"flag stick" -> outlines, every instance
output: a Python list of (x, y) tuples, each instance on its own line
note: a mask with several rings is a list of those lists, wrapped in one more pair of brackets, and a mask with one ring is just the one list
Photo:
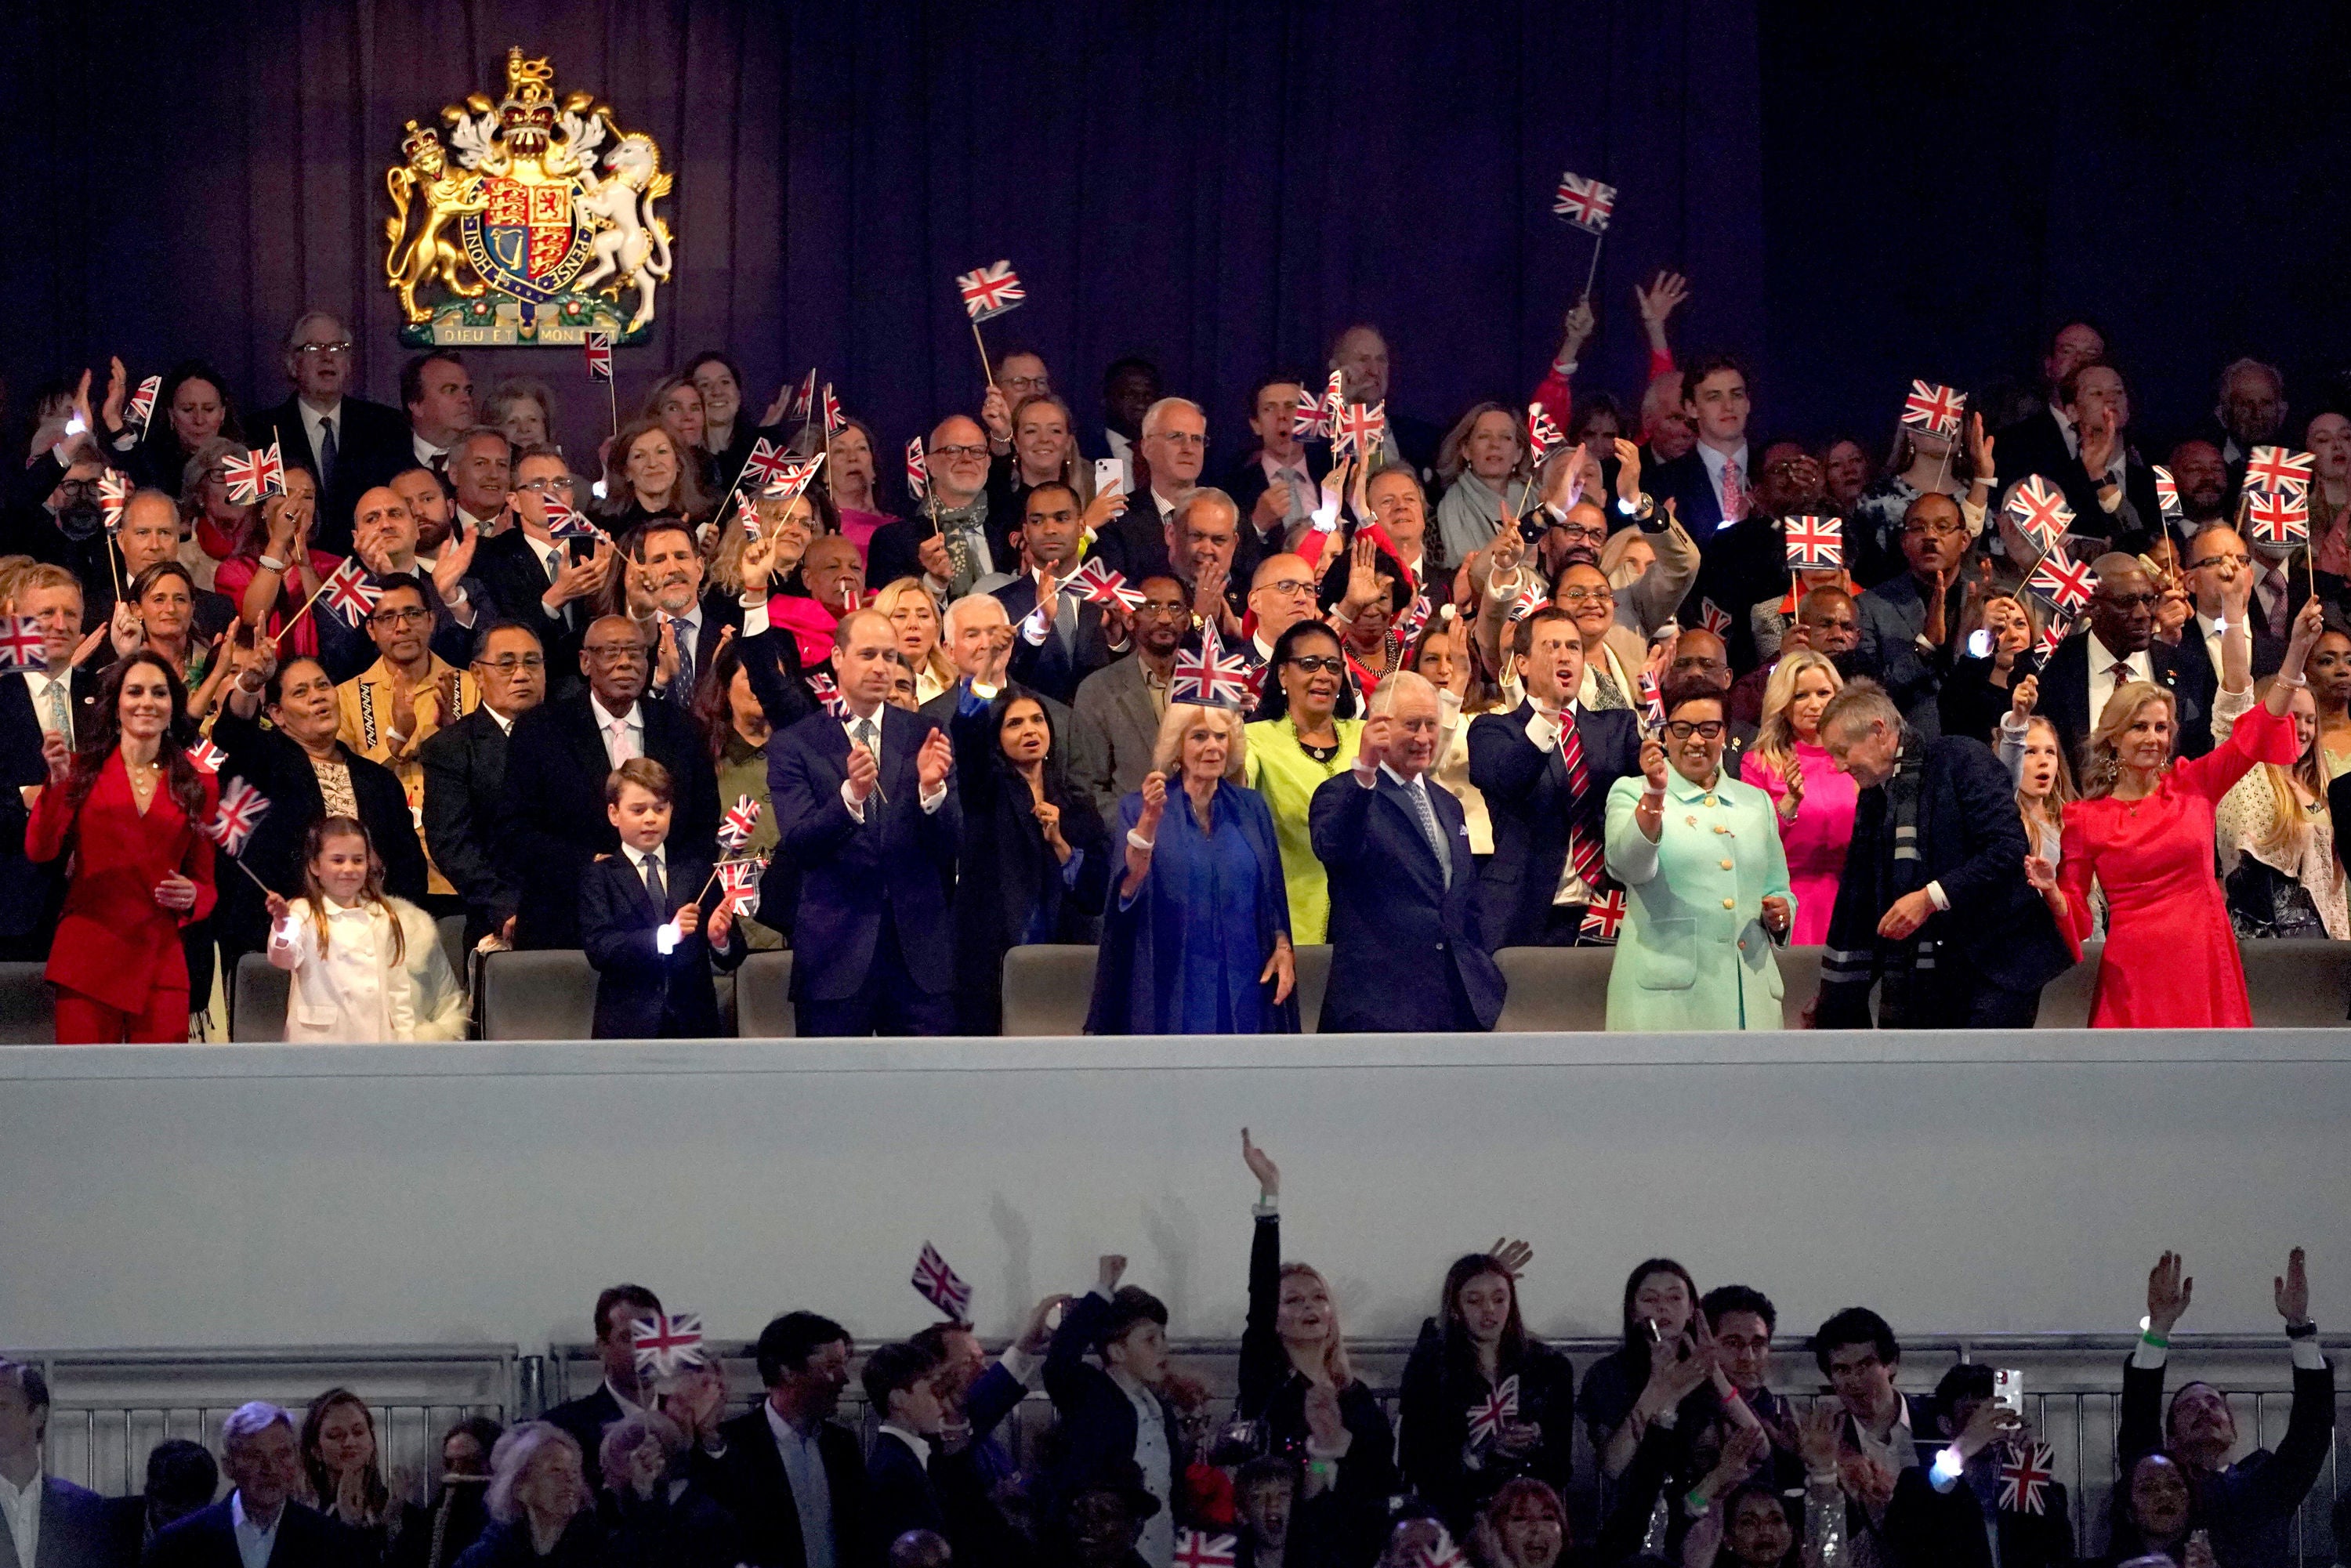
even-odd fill
[(989, 391), (997, 390), (992, 376), (992, 371), (983, 340), (979, 330), (979, 319), (974, 316), (969, 322), (977, 348)]
[(319, 587), (281, 629), (279, 632), (270, 638), (273, 654), (284, 639), (305, 614), (308, 612), (320, 596), (325, 592), (333, 574), (329, 573), (326, 578), (322, 578)]
[(1583, 300), (1588, 304), (1596, 278), (1596, 270), (1602, 246), (1604, 241), (1605, 230), (1602, 229), (1595, 236), (1595, 244), (1588, 271), (1586, 286), (1583, 293)]
[(610, 433), (612, 437), (617, 437), (617, 396), (615, 385), (616, 376), (609, 375), (605, 378), (608, 391), (608, 409), (610, 415)]
[(266, 895), (275, 892), (245, 864), (239, 856), (223, 850), (219, 852), (235, 864)]

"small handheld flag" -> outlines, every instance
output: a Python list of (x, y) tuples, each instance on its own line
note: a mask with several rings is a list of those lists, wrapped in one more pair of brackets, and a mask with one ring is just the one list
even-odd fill
[(584, 339), (584, 357), (588, 375), (591, 382), (611, 382), (613, 378), (613, 348), (611, 333), (606, 332), (589, 332)]
[(1703, 629), (1719, 637), (1728, 637), (1733, 624), (1732, 617), (1709, 599), (1701, 599), (1700, 619)]
[(967, 314), (974, 322), (990, 319), (1023, 304), (1026, 295), (1008, 258), (956, 277), (956, 281)]
[(2043, 630), (2034, 650), (2037, 655), (2044, 660), (2057, 650), (2070, 632), (2073, 624), (2073, 617), (2063, 613), (2052, 615)]
[(2160, 515), (2164, 519), (2174, 522), (2184, 521), (2184, 510), (2181, 504), (2175, 477), (2169, 468), (2160, 465), (2152, 465), (2151, 472)]
[(1505, 1424), (1515, 1421), (1519, 1414), (1520, 1384), (1516, 1374), (1503, 1378), (1487, 1397), (1470, 1408), (1467, 1434), (1468, 1447), (1480, 1448), (1495, 1440)]
[(2246, 487), (2273, 494), (2288, 489), (2306, 489), (2312, 480), (2314, 460), (2312, 455), (2273, 445), (2261, 445), (2253, 447), (2247, 465), (2244, 481)]
[(2255, 541), (2279, 548), (2309, 543), (2309, 507), (2306, 493), (2296, 488), (2263, 493), (2248, 491), (2246, 517)]
[(1144, 595), (1130, 585), (1122, 574), (1108, 567), (1098, 558), (1088, 558), (1070, 578), (1067, 584), (1088, 601), (1131, 611), (1141, 607), (1144, 601)]
[(185, 754), (192, 764), (201, 771), (217, 776), (228, 759), (225, 752), (208, 737), (201, 737), (195, 744), (185, 748)]
[(1840, 569), (1844, 565), (1842, 543), (1842, 518), (1806, 515), (1787, 519), (1783, 527), (1786, 563), (1791, 570), (1828, 570)]
[(837, 718), (845, 718), (851, 711), (845, 700), (841, 695), (833, 677), (824, 670), (820, 669), (808, 674), (805, 680), (811, 693), (829, 714)]
[(762, 494), (762, 499), (781, 499), (788, 504), (800, 496), (827, 459), (829, 453), (821, 452), (804, 461), (786, 465), (780, 476), (769, 485)]
[(753, 449), (745, 461), (742, 477), (755, 480), (750, 487), (755, 494), (768, 486), (777, 483), (792, 462), (785, 450), (763, 437), (756, 438)]
[(758, 860), (740, 860), (721, 864), (716, 869), (717, 879), (724, 894), (724, 902), (731, 904), (737, 914), (747, 918), (756, 918), (760, 904), (758, 875), (764, 868), (764, 862)]
[(1591, 899), (1580, 926), (1579, 936), (1585, 941), (1596, 945), (1614, 944), (1627, 913), (1626, 897), (1623, 889), (1610, 886)]
[(1303, 440), (1320, 438), (1329, 434), (1322, 402), (1301, 386), (1300, 401), (1293, 413), (1292, 434), (1295, 439)]
[(544, 502), (545, 522), (551, 538), (565, 538), (599, 537), (601, 532), (585, 514), (549, 496)]
[(119, 533), (129, 499), (133, 492), (133, 487), (127, 475), (119, 470), (110, 468), (101, 475), (98, 483), (98, 493), (106, 527), (110, 533)]
[(247, 780), (239, 778), (222, 793), (214, 814), (203, 829), (223, 852), (232, 856), (239, 855), (271, 803)]
[(2048, 598), (2058, 612), (2070, 613), (2088, 602), (2095, 576), (2089, 564), (2074, 562), (2060, 547), (2049, 548), (2026, 580), (2025, 587)]
[(1570, 224), (1596, 235), (1604, 233), (1608, 225), (1617, 189), (1596, 180), (1586, 179), (1569, 172), (1562, 174), (1554, 197), (1553, 212)]
[(825, 383), (821, 400), (824, 434), (828, 443), (848, 428), (848, 423), (831, 383)]
[(371, 581), (369, 573), (355, 556), (348, 559), (321, 584), (319, 594), (326, 607), (355, 629), (364, 624), (381, 595), (381, 590)]
[(1214, 622), (1204, 625), (1198, 649), (1177, 652), (1168, 688), (1169, 701), (1247, 710), (1255, 705), (1258, 674), (1241, 655), (1226, 655)]
[(1430, 600), (1425, 592), (1416, 595), (1406, 609), (1393, 621), (1390, 627), (1390, 634), (1400, 649), (1408, 650), (1426, 627), (1431, 611)]
[(1552, 450), (1561, 444), (1564, 437), (1559, 427), (1540, 402), (1530, 402), (1527, 412), (1527, 436), (1531, 462), (1541, 465)]
[(250, 506), (265, 496), (286, 494), (285, 467), (276, 441), (267, 449), (256, 449), (224, 459), (231, 500)]
[(818, 370), (812, 366), (802, 382), (789, 400), (783, 414), (784, 423), (805, 421), (812, 416), (815, 405)]
[(1512, 601), (1507, 612), (1507, 619), (1513, 622), (1525, 620), (1550, 605), (1551, 601), (1541, 591), (1531, 577)]
[(1914, 379), (1904, 403), (1899, 422), (1904, 427), (1946, 437), (1958, 434), (1964, 399), (1955, 389)]
[(956, 1323), (967, 1322), (973, 1291), (949, 1266), (941, 1253), (927, 1240), (923, 1244), (910, 1281), (914, 1289)]
[(1653, 731), (1661, 730), (1667, 720), (1667, 714), (1659, 685), (1655, 674), (1645, 668), (1638, 680), (1638, 690), (1642, 704), (1645, 724)]
[(47, 671), (46, 639), (37, 616), (0, 616), (0, 671)]
[(2001, 1488), (1997, 1506), (2001, 1511), (2038, 1515), (2044, 1513), (2046, 1503), (2045, 1489), (2054, 1481), (2053, 1446), (2034, 1441), (2028, 1455), (2011, 1452), (2011, 1462), (2004, 1463), (2000, 1469)]
[(1172, 1568), (1232, 1568), (1237, 1562), (1238, 1542), (1234, 1535), (1214, 1535), (1186, 1528), (1176, 1531)]
[(650, 1318), (639, 1319), (632, 1331), (631, 1341), (639, 1375), (666, 1378), (687, 1367), (703, 1365), (706, 1362), (699, 1313), (654, 1313)]
[(136, 426), (138, 433), (143, 434), (151, 420), (155, 403), (160, 392), (162, 377), (159, 374), (144, 378), (128, 402), (127, 411), (130, 424)]
[(1331, 416), (1333, 455), (1352, 454), (1367, 458), (1384, 443), (1386, 424), (1384, 402), (1373, 404), (1345, 403)]
[(907, 486), (910, 496), (918, 500), (926, 497), (928, 490), (927, 466), (922, 437), (917, 435), (908, 441), (905, 451), (905, 471)]
[(2030, 475), (2011, 491), (2004, 509), (2022, 532), (2043, 550), (2052, 549), (2074, 521), (2074, 514), (2062, 491), (2042, 476)]
[(747, 845), (761, 816), (762, 803), (747, 794), (738, 796), (737, 803), (726, 812), (717, 831), (717, 843), (723, 852), (729, 855), (737, 854)]

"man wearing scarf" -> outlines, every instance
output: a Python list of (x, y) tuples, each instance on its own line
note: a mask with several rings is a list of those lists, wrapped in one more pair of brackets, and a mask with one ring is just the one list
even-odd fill
[(2041, 896), (2025, 878), (2027, 845), (2009, 773), (1983, 743), (1962, 737), (1925, 737), (1907, 726), (1885, 689), (1865, 679), (1851, 681), (1829, 702), (1821, 718), (1821, 742), (1860, 789), (1850, 847), (1827, 936), (1816, 1019), (1819, 1028), (1870, 1027), (1869, 988), (1879, 986), (1876, 1023), (1884, 1027), (2032, 1028), (2043, 987), (2075, 961)]
[(931, 433), (927, 452), (929, 495), (915, 507), (914, 515), (883, 526), (875, 531), (868, 546), (868, 581), (881, 586), (906, 576), (923, 578), (944, 603), (968, 594), (979, 579), (1016, 563), (996, 561), (987, 535), (989, 457), (987, 434), (977, 422), (958, 413), (943, 420)]

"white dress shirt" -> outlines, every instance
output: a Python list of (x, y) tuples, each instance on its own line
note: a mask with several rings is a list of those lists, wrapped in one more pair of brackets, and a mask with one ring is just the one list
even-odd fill
[[(872, 727), (872, 743), (870, 747), (877, 767), (877, 776), (884, 768), (882, 738), (884, 728), (884, 708), (879, 707), (868, 718)], [(920, 793), (917, 803), (925, 815), (935, 812), (944, 802), (947, 791), (944, 780), (936, 789)], [(841, 790), (841, 798), (852, 817), (860, 823), (865, 822), (864, 803), (855, 799), (850, 785), (845, 779)], [(858, 744), (856, 730), (861, 721), (853, 710), (840, 721), (852, 745)]]
[(2218, 621), (2210, 619), (2199, 612), (2194, 615), (2194, 622), (2216, 675), (2220, 674), (2222, 668), (2221, 658), (2222, 633)]
[(2089, 679), (2087, 720), (2091, 730), (2095, 730), (2117, 685), (2111, 668), (2118, 660), (2128, 664), (2131, 680), (2154, 682), (2150, 654), (2145, 650), (2124, 657), (2105, 646), (2094, 629), (2087, 632), (2086, 650), (2089, 666)]
[(0, 1475), (0, 1518), (12, 1539), (17, 1563), (28, 1568), (37, 1561), (40, 1515), (45, 1479), (37, 1466), (27, 1483), (20, 1489)]
[(69, 743), (74, 741), (71, 691), (69, 679), (54, 675), (46, 671), (26, 670), (22, 673), (37, 726), (45, 733), (54, 730), (63, 733)]
[[(632, 704), (625, 715), (615, 714), (607, 709), (591, 691), (590, 706), (610, 766), (616, 768), (623, 760), (646, 755), (643, 747), (644, 731), (641, 703)], [(626, 742), (620, 742), (615, 732), (615, 725), (622, 727)]]
[(235, 1538), (244, 1568), (266, 1568), (274, 1549), (275, 1540), (288, 1504), (281, 1503), (277, 1516), (266, 1528), (247, 1516), (240, 1490), (232, 1496), (232, 1517)]
[[(1548, 755), (1557, 750), (1565, 729), (1573, 724), (1580, 703), (1572, 701), (1555, 716), (1547, 714), (1537, 705), (1523, 731), (1539, 751)], [(1573, 854), (1563, 858), (1560, 883), (1553, 898), (1554, 906), (1586, 904), (1592, 901), (1592, 891), (1580, 875)]]
[(784, 1468), (796, 1508), (806, 1568), (834, 1568), (836, 1558), (829, 1475), (823, 1464), (820, 1441), (824, 1424), (815, 1422), (805, 1434), (784, 1419), (769, 1402), (761, 1405)]
[(1724, 507), (1724, 468), (1727, 462), (1735, 460), (1740, 469), (1742, 491), (1747, 500), (1747, 511), (1751, 512), (1753, 508), (1752, 497), (1756, 476), (1750, 462), (1750, 448), (1743, 441), (1735, 452), (1724, 453), (1701, 441), (1696, 447), (1708, 476), (1719, 509)]
[(1142, 1473), (1144, 1487), (1162, 1505), (1144, 1526), (1135, 1550), (1154, 1568), (1168, 1568), (1174, 1554), (1174, 1530), (1171, 1514), (1176, 1477), (1165, 1429), (1165, 1416), (1156, 1396), (1121, 1370), (1113, 1370), (1109, 1375), (1133, 1406), (1137, 1425), (1134, 1458)]
[(436, 446), (427, 441), (419, 434), (412, 432), (412, 447), (419, 465), (441, 472), (445, 469), (445, 463), (451, 448)]

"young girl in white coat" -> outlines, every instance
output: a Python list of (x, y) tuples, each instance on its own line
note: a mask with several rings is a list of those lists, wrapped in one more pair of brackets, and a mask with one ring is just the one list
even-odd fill
[(272, 925), (267, 957), (274, 966), (292, 972), (285, 1038), (290, 1042), (359, 1042), (456, 1040), (465, 1038), (468, 1009), (430, 916), (415, 905), (383, 893), (381, 866), (364, 825), (349, 817), (329, 815), (311, 828), (305, 841), (305, 893), (298, 902), (271, 893), (266, 901)]

